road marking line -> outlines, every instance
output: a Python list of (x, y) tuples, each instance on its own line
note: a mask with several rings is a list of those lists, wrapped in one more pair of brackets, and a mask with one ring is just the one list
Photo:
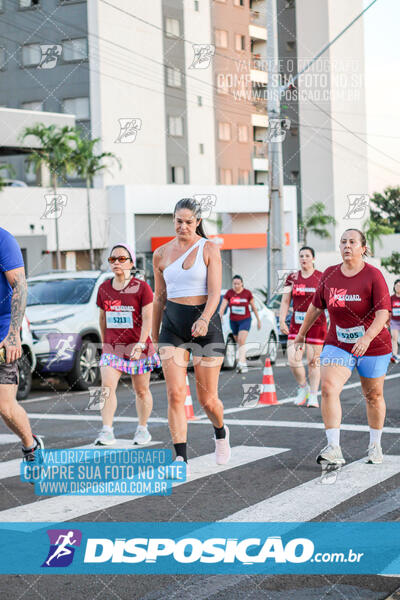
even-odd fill
[(305, 522), (314, 518), (374, 486), (379, 484), (400, 472), (400, 456), (385, 455), (382, 465), (373, 465), (367, 464), (363, 461), (356, 461), (341, 469), (334, 485), (322, 485), (319, 477), (229, 515), (222, 521), (244, 522), (248, 521), (255, 522)]
[[(63, 522), (96, 512), (138, 499), (144, 496), (58, 496), (4, 510), (0, 512), (0, 522), (29, 522), (28, 526), (31, 531), (31, 522)], [(252, 462), (271, 457), (288, 451), (288, 448), (275, 448), (244, 446), (237, 446), (232, 448), (232, 455), (229, 464), (219, 467), (215, 463), (214, 453), (201, 456), (190, 460), (191, 475), (187, 482), (178, 482), (172, 485), (175, 487), (186, 484), (211, 475), (228, 471), (237, 467), (248, 465)]]
[[(155, 445), (162, 444), (162, 442), (152, 441), (145, 445), (141, 446), (133, 445), (132, 440), (124, 439), (117, 439), (116, 444), (107, 447), (105, 446), (94, 446), (94, 443), (72, 448), (74, 449), (88, 449), (95, 448), (101, 450), (105, 448), (114, 449), (119, 449), (126, 448), (138, 450), (139, 449)], [(20, 469), (21, 459), (13, 459), (8, 461), (0, 462), (0, 480), (3, 479), (20, 475)]]
[[(324, 424), (315, 422), (286, 421), (276, 420), (225, 419), (224, 419), (224, 424), (230, 425), (264, 427), (275, 427), (298, 428), (305, 429), (309, 428), (314, 429), (325, 429)], [(369, 432), (369, 425), (347, 424), (341, 424), (340, 429), (342, 431), (346, 431)], [(392, 427), (384, 427), (383, 433), (400, 434), (400, 428)], [(191, 425), (208, 424), (208, 422), (201, 420), (187, 422)]]
[(20, 442), (20, 440), (17, 435), (11, 434), (0, 434), (0, 445), (16, 443), (16, 442)]
[[(84, 422), (87, 421), (102, 421), (101, 415), (77, 414), (43, 413), (29, 413), (28, 415), (29, 419), (56, 420), (68, 420)], [(114, 418), (114, 422), (138, 422), (138, 417), (132, 417), (118, 416)], [(148, 423), (168, 423), (168, 419), (159, 417), (152, 417), (148, 419)]]

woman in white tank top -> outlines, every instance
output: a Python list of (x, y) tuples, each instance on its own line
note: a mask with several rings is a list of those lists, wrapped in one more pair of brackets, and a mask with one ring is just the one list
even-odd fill
[(178, 202), (174, 210), (174, 222), (176, 238), (155, 250), (153, 260), (155, 286), (152, 339), (159, 347), (167, 388), (169, 425), (177, 461), (187, 461), (187, 421), (185, 410), (187, 365), (192, 351), (198, 400), (214, 426), (216, 464), (226, 464), (230, 458), (229, 431), (223, 422), (223, 406), (218, 396), (218, 380), (225, 349), (220, 318), (217, 309), (220, 299), (222, 274), (221, 259), (218, 247), (206, 239), (201, 220), (201, 205), (191, 198), (185, 198)]

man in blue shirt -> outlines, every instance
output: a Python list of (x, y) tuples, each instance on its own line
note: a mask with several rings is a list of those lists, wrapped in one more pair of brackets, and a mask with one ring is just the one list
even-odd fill
[(28, 417), (25, 411), (16, 399), (16, 395), (18, 383), (18, 360), (22, 355), (20, 331), (25, 311), (27, 294), (27, 287), (23, 260), (21, 251), (15, 238), (6, 229), (0, 228), (0, 354), (4, 353), (5, 362), (0, 362), (0, 414), (7, 426), (22, 440), (24, 459), (32, 462), (35, 458), (35, 452), (43, 448), (42, 440), (37, 436), (33, 435), (31, 429)]

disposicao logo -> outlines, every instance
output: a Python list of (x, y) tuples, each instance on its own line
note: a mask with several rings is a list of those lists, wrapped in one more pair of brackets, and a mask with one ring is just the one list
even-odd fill
[(72, 563), (74, 556), (75, 548), (80, 546), (82, 538), (82, 533), (80, 530), (70, 529), (54, 529), (50, 530), (46, 530), (50, 541), (50, 547), (47, 557), (41, 567), (67, 567)]

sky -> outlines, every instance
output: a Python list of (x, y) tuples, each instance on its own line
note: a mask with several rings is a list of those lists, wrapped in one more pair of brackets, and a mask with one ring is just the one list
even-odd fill
[[(400, 186), (400, 108), (400, 37), (399, 33), (400, 17), (400, 0), (379, 0), (364, 14), (365, 56), (365, 82), (368, 142), (386, 154), (394, 158), (397, 162), (368, 147), (369, 166), (369, 193), (380, 192), (388, 185), (395, 185)], [(364, 0), (364, 7), (370, 4), (371, 0)]]

